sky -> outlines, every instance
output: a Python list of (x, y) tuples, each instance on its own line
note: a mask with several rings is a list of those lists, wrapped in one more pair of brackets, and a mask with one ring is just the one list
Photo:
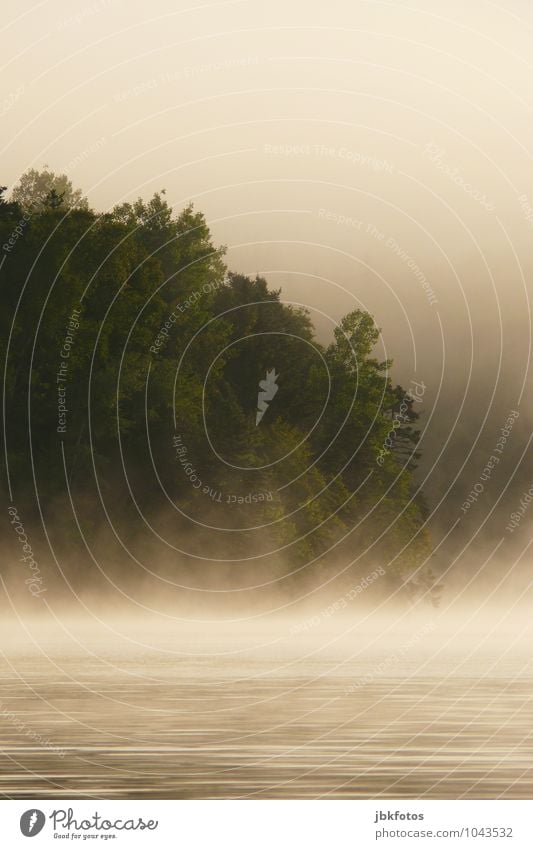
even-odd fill
[(355, 307), (370, 310), (382, 330), (378, 356), (393, 359), (392, 378), (408, 387), (413, 380), (425, 385), (421, 468), (434, 504), (444, 497), (450, 527), (461, 517), (460, 504), (476, 480), (512, 410), (519, 412), (505, 455), (478, 523), (501, 494), (502, 517), (495, 531), (491, 520), (483, 532), (502, 534), (504, 520), (529, 480), (526, 461), (531, 429), (531, 300), (533, 217), (533, 61), (531, 54), (533, 7), (522, 0), (458, 3), (339, 0), (323, 3), (245, 0), (199, 3), (188, 0), (96, 0), (89, 2), (19, 3), (3, 13), (0, 102), (2, 183), (12, 187), (27, 168), (46, 166), (68, 175), (98, 210), (166, 188), (168, 201), (178, 210), (191, 201), (205, 214), (216, 244), (227, 244), (227, 261), (232, 270), (265, 276), (286, 301), (307, 306), (321, 338), (327, 341), (341, 316)]

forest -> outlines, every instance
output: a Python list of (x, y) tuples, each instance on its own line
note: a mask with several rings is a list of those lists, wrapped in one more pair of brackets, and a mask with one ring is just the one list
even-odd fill
[(24, 521), (49, 568), (50, 582), (65, 580), (78, 589), (105, 581), (161, 579), (170, 586), (241, 589), (272, 584), (287, 597), (331, 580), (351, 585), (379, 564), (388, 589), (431, 584), (425, 502), (416, 485), (418, 425), (424, 386), (401, 387), (390, 381), (391, 363), (375, 356), (380, 331), (373, 316), (357, 308), (342, 318), (328, 342), (318, 341), (308, 311), (290, 303), (261, 276), (252, 277), (227, 269), (224, 248), (215, 246), (204, 215), (191, 204), (175, 215), (162, 190), (149, 199), (121, 204), (106, 212), (94, 211), (66, 177), (46, 170), (27, 172), (10, 192), (4, 186), (0, 196), (0, 272), (2, 299), (0, 342), (2, 350), (5, 451), (3, 461), (7, 497)]

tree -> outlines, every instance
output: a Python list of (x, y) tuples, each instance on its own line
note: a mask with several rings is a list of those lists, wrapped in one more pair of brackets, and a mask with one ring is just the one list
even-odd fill
[(81, 189), (74, 189), (71, 180), (64, 174), (56, 174), (45, 165), (42, 171), (31, 168), (22, 175), (19, 181), (12, 191), (11, 196), (12, 201), (18, 203), (25, 212), (43, 212), (47, 207), (69, 209), (74, 208), (88, 210), (88, 201), (82, 194)]
[(18, 217), (23, 214), (21, 208), (17, 202), (12, 201), (10, 202), (5, 199), (5, 194), (7, 190), (7, 186), (0, 186), (0, 219), (12, 218), (14, 216)]
[[(69, 206), (76, 194), (65, 182), (46, 183), (44, 200), (36, 196), (43, 177), (34, 171), (7, 203), (0, 188), (0, 244), (8, 244), (1, 269), (0, 351), (6, 359), (6, 427), (8, 460), (18, 502), (30, 517), (37, 491), (47, 528), (79, 563), (84, 550), (78, 526), (93, 535), (112, 521), (118, 536), (141, 550), (146, 544), (146, 519), (157, 525), (170, 509), (166, 535), (181, 549), (185, 538), (202, 556), (251, 561), (235, 570), (232, 581), (279, 578), (288, 592), (303, 581), (323, 581), (340, 557), (351, 581), (379, 562), (386, 563), (389, 580), (400, 582), (418, 570), (429, 550), (422, 502), (414, 493), (418, 414), (402, 387), (391, 387), (389, 362), (374, 357), (380, 332), (370, 314), (357, 310), (343, 318), (330, 346), (317, 341), (308, 313), (283, 303), (279, 291), (269, 289), (266, 279), (227, 272), (221, 249), (214, 246), (204, 216), (189, 206), (175, 216), (161, 191), (149, 200), (123, 204), (106, 214), (97, 214), (82, 203)], [(274, 368), (279, 390), (258, 426), (256, 415), (259, 384)], [(182, 557), (174, 568), (207, 579), (208, 567)], [(66, 399), (67, 427), (58, 429), (58, 388)], [(205, 528), (193, 536), (186, 515), (196, 517)], [(202, 487), (193, 486), (184, 469), (188, 463)], [(418, 575), (419, 588), (432, 578)], [(88, 583), (95, 579), (94, 569), (87, 572)], [(78, 509), (74, 521), (70, 498)], [(176, 456), (176, 434), (182, 440)]]

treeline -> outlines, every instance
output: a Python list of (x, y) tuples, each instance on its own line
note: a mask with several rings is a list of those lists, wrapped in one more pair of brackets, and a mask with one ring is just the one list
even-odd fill
[(0, 202), (1, 347), (4, 376), (7, 496), (40, 537), (57, 572), (79, 585), (110, 579), (158, 579), (187, 586), (244, 587), (277, 583), (288, 595), (304, 585), (317, 586), (339, 572), (351, 583), (376, 563), (384, 567), (389, 588), (416, 572), (416, 582), (427, 582), (429, 545), (421, 497), (414, 496), (413, 473), (417, 457), (417, 391), (391, 385), (389, 365), (373, 356), (379, 332), (370, 314), (357, 310), (344, 317), (328, 346), (318, 343), (307, 311), (286, 304), (261, 276), (254, 279), (227, 271), (223, 249), (214, 246), (203, 215), (190, 206), (175, 216), (161, 191), (149, 200), (121, 204), (108, 213), (95, 213), (65, 177), (31, 170), (7, 199), (3, 189)]

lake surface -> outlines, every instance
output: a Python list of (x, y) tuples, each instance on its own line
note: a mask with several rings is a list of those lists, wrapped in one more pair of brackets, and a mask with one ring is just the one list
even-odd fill
[(140, 630), (132, 621), (114, 633), (106, 626), (68, 624), (46, 629), (37, 622), (27, 633), (2, 633), (4, 657), (0, 662), (0, 793), (11, 798), (375, 798), (531, 798), (533, 791), (533, 680), (528, 641), (508, 634), (487, 641), (481, 631), (463, 637), (418, 623), (388, 634), (355, 629), (341, 636), (318, 630), (296, 635), (284, 625), (249, 633), (243, 625), (236, 630), (168, 625)]

